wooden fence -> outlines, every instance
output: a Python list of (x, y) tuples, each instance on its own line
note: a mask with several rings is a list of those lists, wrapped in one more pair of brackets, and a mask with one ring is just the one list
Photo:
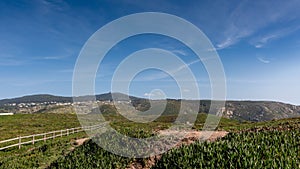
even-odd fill
[[(0, 146), (0, 151), (3, 150), (13, 147), (19, 147), (19, 149), (20, 149), (22, 145), (29, 144), (34, 144), (37, 142), (42, 141), (46, 142), (46, 140), (50, 139), (54, 139), (58, 137), (68, 136), (69, 135), (80, 132), (88, 130), (92, 130), (101, 128), (104, 125), (95, 125), (93, 126), (89, 126), (73, 128), (61, 130), (53, 131), (45, 133), (30, 135), (26, 136), (22, 136), (6, 140), (0, 141)], [(4, 143), (6, 145), (3, 147), (1, 147)]]

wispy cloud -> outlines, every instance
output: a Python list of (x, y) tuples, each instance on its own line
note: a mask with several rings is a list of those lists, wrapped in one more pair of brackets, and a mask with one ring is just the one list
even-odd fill
[[(272, 3), (272, 8), (270, 8), (270, 3), (267, 1), (261, 1), (257, 2), (251, 1), (242, 1), (230, 14), (226, 22), (223, 23), (222, 27), (224, 27), (223, 34), (216, 43), (217, 49), (222, 49), (227, 48), (239, 42), (243, 39), (248, 38), (254, 35), (261, 30), (270, 25), (279, 22), (288, 20), (283, 18), (290, 18), (291, 14), (295, 19), (300, 17), (300, 13), (295, 11), (299, 10), (295, 7), (299, 6), (299, 1), (292, 1), (288, 3), (284, 2)], [(256, 43), (255, 46), (257, 47), (261, 47), (267, 42), (273, 39), (277, 38), (278, 35), (283, 36), (288, 34), (284, 32), (290, 32), (290, 30), (285, 30), (281, 31), (279, 30), (278, 34), (273, 35), (269, 34), (261, 38), (261, 43)]]
[(185, 56), (187, 55), (187, 52), (183, 50), (173, 50), (170, 52), (177, 54)]
[(37, 57), (38, 59), (51, 60), (60, 60), (68, 58), (74, 55), (74, 50), (73, 50), (70, 48), (64, 48), (61, 50), (56, 52), (52, 55), (41, 57)]
[(63, 58), (64, 57), (58, 56), (45, 56), (47, 57), (43, 57), (43, 59), (48, 60), (59, 60)]
[(261, 62), (265, 64), (268, 64), (272, 61), (266, 59), (266, 58), (261, 57), (257, 57), (257, 59)]
[(54, 1), (52, 2), (48, 0), (41, 0), (39, 1), (41, 5), (39, 6), (42, 6), (43, 12), (44, 13), (52, 12), (53, 10), (58, 11), (62, 11), (67, 8), (69, 7), (67, 3), (63, 1), (59, 0), (55, 2)]
[[(148, 81), (159, 80), (170, 77), (169, 75), (163, 72), (159, 72), (159, 73), (152, 74), (144, 77), (138, 80), (143, 81)], [(192, 61), (179, 67), (175, 69), (170, 72), (171, 74), (175, 74), (186, 68), (190, 68), (188, 67), (199, 62), (201, 62), (201, 60), (199, 59), (196, 60)]]
[(175, 73), (180, 71), (186, 68), (187, 68), (192, 65), (201, 61), (202, 60), (199, 59), (195, 60), (181, 66), (171, 73)]
[(239, 38), (237, 37), (228, 37), (228, 38), (216, 45), (216, 47), (217, 45), (216, 50), (220, 50), (231, 46), (239, 41)]
[(260, 48), (264, 47), (267, 43), (272, 41), (276, 39), (279, 39), (288, 35), (294, 32), (299, 30), (300, 28), (300, 26), (296, 25), (298, 26), (294, 26), (286, 28), (276, 30), (270, 33), (266, 34), (262, 36), (258, 36), (258, 37), (252, 39), (250, 43), (256, 47), (256, 48)]
[(257, 48), (261, 48), (262, 47), (269, 41), (276, 38), (277, 36), (278, 38), (278, 34), (270, 34), (268, 35), (263, 36), (265, 37), (261, 37), (261, 39), (260, 39), (256, 42), (255, 42), (254, 46)]
[(24, 64), (24, 62), (16, 60), (3, 60), (5, 61), (1, 60), (0, 62), (0, 66), (19, 66)]
[(10, 56), (0, 56), (0, 66), (18, 66), (22, 65), (26, 63), (24, 60), (18, 59), (14, 57)]

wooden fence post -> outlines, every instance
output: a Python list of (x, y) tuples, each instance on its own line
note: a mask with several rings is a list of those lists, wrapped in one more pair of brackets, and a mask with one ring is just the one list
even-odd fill
[(19, 135), (19, 149), (21, 149), (21, 137)]
[(33, 145), (35, 142), (35, 135), (33, 135), (32, 142)]
[(67, 129), (67, 137), (69, 134), (69, 129)]

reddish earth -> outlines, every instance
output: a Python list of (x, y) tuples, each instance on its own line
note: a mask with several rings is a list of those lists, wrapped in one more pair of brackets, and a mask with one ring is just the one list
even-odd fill
[[(227, 135), (229, 133), (225, 131), (215, 131), (211, 132), (205, 131), (196, 131), (192, 130), (188, 131), (183, 131), (167, 130), (163, 130), (158, 132), (161, 135), (182, 135), (186, 136), (182, 140), (178, 142), (174, 148), (177, 148), (181, 146), (182, 145), (187, 145), (191, 144), (196, 141), (199, 140), (215, 141), (216, 139), (221, 138)], [(127, 167), (127, 169), (150, 169), (161, 157), (161, 155), (154, 155), (156, 156), (149, 157), (146, 161), (146, 162), (142, 159), (138, 159)]]
[[(187, 131), (165, 130), (160, 130), (162, 131), (158, 131), (158, 134), (163, 136), (164, 135), (168, 136), (169, 135), (183, 135), (185, 136), (182, 140), (178, 142), (174, 148), (178, 148), (182, 145), (187, 145), (191, 144), (196, 141), (199, 140), (215, 141), (216, 139), (221, 138), (227, 135), (229, 133), (225, 131), (215, 131), (211, 132), (205, 131), (197, 131), (193, 130)], [(146, 161), (142, 159), (138, 159), (127, 167), (127, 169), (149, 169), (153, 166), (155, 165), (156, 161), (157, 161), (161, 158), (160, 154), (148, 158)], [(77, 147), (81, 145), (88, 140), (90, 139), (88, 138), (82, 138), (74, 141), (74, 145)], [(76, 147), (71, 147), (73, 149)]]
[(83, 138), (75, 140), (75, 145), (78, 146), (82, 145), (82, 144), (88, 140), (90, 139), (88, 138)]
[(73, 146), (70, 148), (70, 151), (74, 151), (76, 147), (80, 146), (81, 145), (85, 142), (91, 138), (80, 138), (82, 139), (73, 140), (71, 141)]

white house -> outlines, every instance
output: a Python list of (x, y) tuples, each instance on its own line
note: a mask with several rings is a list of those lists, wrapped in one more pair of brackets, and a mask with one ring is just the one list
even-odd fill
[(14, 113), (0, 113), (0, 117), (2, 115), (14, 115)]

